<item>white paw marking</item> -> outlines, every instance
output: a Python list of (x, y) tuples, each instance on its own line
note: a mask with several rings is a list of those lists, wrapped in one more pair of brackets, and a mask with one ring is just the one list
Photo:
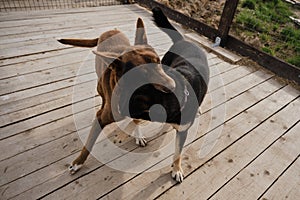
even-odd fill
[(172, 178), (179, 183), (182, 183), (183, 181), (184, 176), (182, 171), (172, 171)]
[(68, 169), (71, 175), (72, 173), (72, 175), (75, 174), (82, 166), (82, 164), (79, 165), (75, 164), (73, 165), (72, 163), (68, 168)]
[(142, 137), (143, 138), (135, 138), (136, 140), (136, 144), (142, 147), (144, 147), (148, 144), (147, 143), (146, 139)]

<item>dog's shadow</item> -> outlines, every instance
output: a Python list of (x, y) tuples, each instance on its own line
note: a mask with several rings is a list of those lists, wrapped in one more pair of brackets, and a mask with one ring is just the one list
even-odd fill
[(98, 141), (95, 145), (92, 152), (93, 156), (101, 162), (106, 164), (111, 167), (123, 171), (137, 173), (144, 171), (153, 164), (160, 161), (159, 159), (163, 159), (165, 155), (170, 152), (170, 148), (174, 148), (172, 140), (175, 140), (173, 130), (170, 126), (166, 124), (154, 123), (152, 122), (146, 125), (141, 125), (140, 130), (145, 138), (148, 142), (147, 147), (142, 147), (137, 144), (133, 136), (136, 130), (136, 126), (132, 125), (128, 120), (119, 123), (115, 123), (103, 130), (105, 132), (102, 137), (99, 137)]
[[(114, 191), (112, 195), (113, 199), (153, 199), (165, 190), (165, 185), (171, 185), (175, 183), (175, 181), (174, 180), (170, 178), (170, 172), (166, 172), (156, 176), (157, 178), (152, 181), (145, 181), (145, 178), (141, 176), (137, 178), (137, 183), (132, 183), (131, 179), (124, 188), (122, 187)], [(140, 184), (138, 190), (136, 190), (136, 184)], [(157, 174), (157, 170), (156, 172), (151, 172), (149, 173)]]

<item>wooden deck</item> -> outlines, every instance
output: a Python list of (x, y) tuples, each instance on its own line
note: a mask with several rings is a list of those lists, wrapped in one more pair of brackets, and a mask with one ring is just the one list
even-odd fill
[[(198, 129), (194, 129), (193, 137), (186, 143), (183, 164), (186, 178), (182, 184), (176, 184), (170, 177), (170, 166), (161, 164), (171, 161), (173, 150), (161, 155), (157, 153), (142, 161), (150, 168), (138, 173), (115, 169), (108, 164), (124, 160), (125, 154), (105, 153), (105, 160), (101, 162), (91, 156), (81, 170), (75, 175), (68, 175), (67, 166), (78, 154), (82, 146), (81, 138), (85, 138), (97, 108), (101, 102), (95, 91), (96, 77), (94, 70), (94, 57), (90, 49), (68, 47), (58, 43), (55, 39), (66, 37), (94, 38), (104, 31), (115, 28), (122, 30), (133, 41), (136, 18), (142, 16), (146, 25), (149, 42), (161, 56), (171, 45), (170, 39), (151, 23), (151, 14), (137, 5), (118, 6), (45, 11), (0, 13), (0, 127), (0, 199), (125, 199), (260, 199), (300, 199), (300, 193), (300, 113), (299, 91), (284, 83), (278, 82), (275, 76), (261, 69), (229, 64), (222, 60), (212, 53), (207, 53), (211, 72), (211, 76), (208, 94), (201, 108), (202, 115), (197, 117)], [(139, 154), (151, 152), (172, 140), (173, 132), (150, 138), (147, 148), (136, 147), (133, 139), (121, 133), (113, 132), (108, 135), (109, 139), (99, 141), (100, 147), (104, 148), (111, 141), (128, 152)], [(132, 166), (138, 165), (142, 162), (138, 159), (131, 161)], [(96, 149), (101, 152), (101, 148)]]

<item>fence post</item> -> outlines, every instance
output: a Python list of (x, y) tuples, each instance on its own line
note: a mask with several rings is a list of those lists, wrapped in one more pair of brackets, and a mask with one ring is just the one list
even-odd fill
[(219, 44), (223, 47), (226, 45), (228, 33), (229, 33), (230, 27), (232, 23), (239, 0), (226, 0), (223, 10), (221, 18), (219, 23), (218, 30), (220, 35), (219, 36), (221, 39), (221, 44)]

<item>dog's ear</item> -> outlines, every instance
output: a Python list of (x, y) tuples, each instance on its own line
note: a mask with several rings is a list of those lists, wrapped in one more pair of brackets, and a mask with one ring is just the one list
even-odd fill
[(110, 64), (114, 62), (115, 60), (119, 60), (119, 57), (120, 55), (116, 53), (112, 52), (101, 52), (94, 50), (93, 51), (93, 52), (95, 55), (100, 57), (105, 63)]
[(141, 18), (138, 18), (136, 26), (136, 30), (135, 41), (134, 45), (144, 45), (148, 44), (146, 33), (143, 21)]

